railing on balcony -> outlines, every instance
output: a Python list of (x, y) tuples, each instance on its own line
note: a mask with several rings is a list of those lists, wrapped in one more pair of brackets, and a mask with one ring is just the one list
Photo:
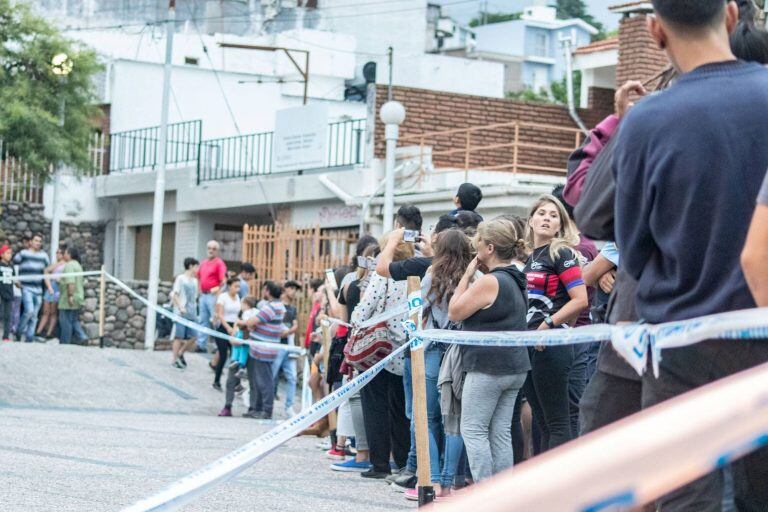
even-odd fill
[(516, 172), (527, 172), (562, 175), (566, 172), (565, 163), (569, 154), (581, 145), (583, 133), (577, 128), (518, 121), (410, 135), (400, 137), (400, 145), (408, 146), (417, 145), (423, 168), (430, 153), (434, 168), (447, 168), (464, 171), (475, 170)]
[[(273, 132), (244, 135), (203, 141), (200, 146), (200, 156), (198, 161), (197, 178), (198, 183), (210, 181), (244, 178), (272, 173), (273, 149)], [(363, 160), (365, 120), (347, 120), (329, 124), (328, 131), (328, 153), (326, 167), (339, 167), (360, 164)]]
[[(109, 153), (110, 157), (109, 168), (109, 173), (151, 171), (158, 163), (160, 126), (154, 126), (146, 128), (112, 133), (110, 137), (110, 146)], [(193, 163), (197, 161), (202, 135), (202, 121), (197, 120), (170, 124), (168, 128), (168, 138), (166, 146), (166, 164), (176, 165)]]

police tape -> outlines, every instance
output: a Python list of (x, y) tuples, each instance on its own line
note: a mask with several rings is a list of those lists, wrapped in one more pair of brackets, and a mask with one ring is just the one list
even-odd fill
[(82, 272), (41, 274), (29, 275), (18, 275), (14, 276), (4, 275), (0, 275), (0, 283), (5, 284), (11, 284), (15, 282), (27, 282), (47, 280), (60, 280), (64, 278), (79, 277), (92, 277), (101, 275), (101, 271), (84, 271)]
[[(655, 406), (547, 452), (471, 488), (467, 493), (439, 505), (439, 512), (462, 512), (468, 510), (481, 510), (485, 512), (526, 511), (596, 512), (637, 509), (768, 444), (768, 363), (715, 382)], [(765, 486), (765, 481), (755, 474), (753, 478), (753, 486)]]
[(326, 317), (324, 320), (328, 322), (328, 324), (335, 324), (352, 328), (364, 329), (365, 328), (374, 326), (380, 323), (388, 321), (400, 316), (405, 315), (409, 313), (409, 306), (406, 302), (394, 308), (384, 312), (378, 315), (360, 323), (356, 326), (333, 317)]
[(149, 309), (177, 323), (209, 336), (229, 341), (235, 344), (246, 345), (253, 347), (271, 351), (286, 351), (300, 354), (304, 354), (305, 350), (300, 347), (270, 342), (260, 342), (228, 335), (201, 325), (174, 313), (164, 308), (152, 304), (145, 298), (133, 290), (129, 286), (105, 271), (105, 277), (145, 305)]
[(526, 331), (501, 331), (491, 332), (457, 331), (433, 329), (419, 331), (417, 336), (427, 343), (440, 343), (495, 347), (558, 346), (606, 341), (610, 340), (614, 348), (640, 375), (646, 370), (649, 353), (656, 375), (662, 350), (690, 345), (709, 339), (768, 339), (768, 308), (759, 308), (711, 315), (687, 320), (659, 324), (595, 325), (569, 329)]
[(139, 512), (175, 510), (216, 485), (235, 476), (258, 461), (339, 406), (367, 384), (394, 358), (400, 356), (410, 344), (406, 343), (395, 350), (368, 370), (321, 400), (287, 420), (253, 441), (179, 480), (152, 496), (123, 509), (124, 512)]

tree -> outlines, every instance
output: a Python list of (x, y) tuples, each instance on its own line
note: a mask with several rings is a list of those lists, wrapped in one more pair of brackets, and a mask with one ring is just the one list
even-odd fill
[[(0, 137), (5, 141), (4, 150), (24, 160), (31, 170), (45, 179), (49, 174), (49, 166), (66, 165), (85, 170), (89, 165), (88, 144), (94, 123), (102, 113), (95, 103), (94, 78), (101, 68), (93, 51), (65, 37), (49, 23), (33, 13), (27, 4), (12, 0), (0, 0)], [(55, 74), (52, 64), (53, 57), (64, 52), (71, 60), (72, 68), (65, 80)], [(60, 126), (60, 117), (63, 112), (65, 125)]]
[[(550, 83), (550, 92), (542, 88), (538, 91), (534, 91), (532, 88), (528, 87), (518, 92), (509, 92), (505, 95), (508, 98), (523, 101), (529, 101), (564, 105), (568, 104), (566, 76), (559, 81)], [(581, 83), (581, 71), (574, 71), (573, 76), (574, 100), (574, 106), (580, 105)]]
[(589, 13), (583, 0), (557, 0), (556, 6), (558, 19), (571, 19), (575, 18), (583, 20), (596, 28), (599, 32), (594, 38), (595, 40), (604, 39), (605, 37), (603, 24), (598, 21)]
[(522, 13), (489, 13), (484, 13), (470, 20), (469, 25), (472, 28), (484, 25), (509, 21), (521, 19)]

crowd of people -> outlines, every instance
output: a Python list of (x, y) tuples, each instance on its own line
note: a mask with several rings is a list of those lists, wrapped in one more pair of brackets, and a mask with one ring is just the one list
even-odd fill
[[(396, 229), (378, 240), (363, 237), (349, 266), (335, 269), (337, 288), (330, 281), (318, 288), (309, 328), (318, 327), (326, 315), (352, 325), (335, 324), (328, 357), (318, 353), (317, 331), (307, 338), (317, 371), (313, 378), (315, 398), (342, 385), (388, 352), (362, 353), (363, 342), (386, 340), (391, 350), (407, 342), (403, 312), (374, 327), (363, 323), (406, 302), (408, 276), (420, 276), (425, 304), (422, 328), (473, 331), (562, 330), (598, 322), (664, 322), (768, 305), (768, 144), (768, 70), (768, 34), (755, 26), (752, 2), (653, 0), (656, 16), (649, 18), (649, 32), (672, 63), (655, 92), (632, 80), (616, 92), (616, 112), (593, 129), (582, 147), (569, 157), (567, 183), (533, 202), (526, 218), (506, 214), (485, 221), (477, 212), (482, 195), (479, 187), (464, 183), (456, 195), (456, 209), (441, 217), (431, 232), (410, 243), (407, 233), (422, 230), (419, 209), (412, 204), (399, 209)], [(430, 478), (438, 499), (631, 414), (718, 379), (768, 361), (768, 342), (747, 339), (710, 341), (663, 351), (658, 378), (650, 370), (640, 377), (607, 343), (520, 348), (432, 344), (425, 349)], [(411, 366), (408, 352), (394, 359), (339, 411), (327, 450), (334, 471), (359, 472), (363, 478), (381, 479), (413, 501), (418, 499), (412, 405)], [(676, 511), (768, 510), (768, 449), (762, 448), (659, 499), (652, 509)], [(306, 433), (326, 434), (328, 426), (321, 421)]]
[(80, 323), (80, 312), (85, 302), (84, 279), (81, 275), (67, 275), (83, 273), (78, 247), (71, 245), (61, 245), (55, 253), (55, 261), (51, 262), (49, 256), (43, 249), (43, 234), (35, 234), (21, 238), (22, 248), (15, 254), (8, 241), (0, 247), (0, 323), (3, 341), (45, 342), (52, 338), (58, 338), (63, 344), (88, 342), (88, 337)]

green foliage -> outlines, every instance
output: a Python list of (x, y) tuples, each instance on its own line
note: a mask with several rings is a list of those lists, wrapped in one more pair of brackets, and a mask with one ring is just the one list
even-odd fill
[[(506, 95), (507, 98), (523, 101), (529, 101), (545, 103), (567, 105), (568, 102), (566, 77), (560, 81), (551, 83), (549, 92), (543, 89), (535, 91), (529, 87), (519, 92), (508, 92)], [(581, 71), (574, 71), (573, 79), (574, 95), (574, 105), (580, 105), (581, 81)]]
[(503, 22), (515, 20), (519, 20), (523, 14), (519, 12), (515, 13), (495, 13), (487, 12), (474, 18), (469, 22), (469, 26), (474, 28), (483, 25)]
[(570, 19), (574, 18), (581, 19), (598, 29), (599, 33), (593, 37), (593, 40), (600, 40), (605, 39), (606, 35), (602, 23), (596, 20), (588, 11), (586, 5), (583, 0), (557, 0), (556, 6), (558, 19)]
[[(32, 13), (28, 5), (14, 0), (0, 0), (0, 136), (5, 142), (4, 149), (25, 161), (32, 170), (45, 179), (48, 175), (50, 166), (62, 164), (85, 170), (89, 166), (88, 143), (94, 122), (102, 112), (95, 104), (94, 77), (100, 70), (96, 54), (82, 45), (67, 39), (48, 22)], [(72, 72), (63, 80), (52, 72), (51, 59), (59, 53), (67, 53), (73, 64)], [(64, 103), (64, 126), (60, 125), (62, 99)]]

